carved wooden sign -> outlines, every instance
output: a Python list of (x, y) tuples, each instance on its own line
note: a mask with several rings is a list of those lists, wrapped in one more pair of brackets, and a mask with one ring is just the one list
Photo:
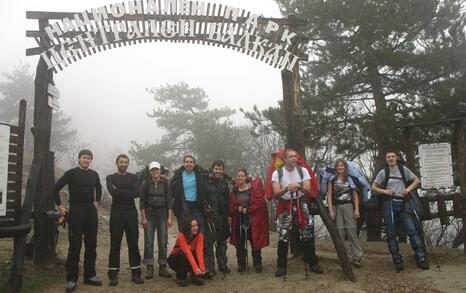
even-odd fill
[(34, 37), (40, 47), (27, 50), (26, 55), (41, 55), (49, 69), (60, 70), (81, 58), (91, 55), (99, 51), (144, 41), (163, 41), (199, 43), (230, 48), (255, 57), (276, 68), (291, 71), (300, 59), (307, 60), (306, 47), (296, 28), (305, 25), (305, 21), (294, 19), (272, 19), (263, 17), (241, 9), (214, 3), (180, 0), (135, 0), (122, 3), (117, 3), (92, 9), (81, 13), (64, 13), (42, 12), (28, 12), (27, 18), (50, 19), (59, 19), (39, 31), (28, 31), (27, 36)]

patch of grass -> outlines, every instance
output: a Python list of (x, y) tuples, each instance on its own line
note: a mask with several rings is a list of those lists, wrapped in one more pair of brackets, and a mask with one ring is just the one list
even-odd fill
[[(32, 260), (25, 260), (23, 274), (23, 288), (22, 292), (27, 293), (39, 292), (48, 287), (59, 283), (63, 283), (65, 279), (65, 267), (63, 261), (51, 257), (47, 264), (43, 267), (41, 267), (34, 265)], [(13, 253), (13, 241), (0, 241), (0, 292), (8, 292), (8, 280), (10, 276), (11, 260)]]

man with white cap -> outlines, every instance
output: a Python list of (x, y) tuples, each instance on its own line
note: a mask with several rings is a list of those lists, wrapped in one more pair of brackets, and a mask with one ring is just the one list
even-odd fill
[(150, 178), (141, 185), (140, 200), (141, 222), (144, 229), (144, 251), (143, 264), (147, 265), (146, 279), (152, 278), (154, 271), (154, 255), (153, 257), (155, 231), (157, 232), (158, 254), (159, 276), (170, 278), (171, 276), (167, 269), (167, 255), (168, 233), (167, 228), (172, 226), (173, 217), (172, 206), (172, 194), (168, 182), (161, 174), (161, 167), (160, 163), (154, 161), (149, 164)]

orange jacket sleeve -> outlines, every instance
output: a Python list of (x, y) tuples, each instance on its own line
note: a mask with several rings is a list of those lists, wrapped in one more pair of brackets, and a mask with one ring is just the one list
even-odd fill
[[(192, 253), (190, 246), (189, 246), (185, 237), (183, 233), (179, 233), (178, 236), (178, 243), (182, 252), (187, 258), (193, 270), (194, 271), (200, 270), (199, 269), (199, 268)], [(202, 261), (203, 263), (203, 258)]]
[(202, 233), (199, 233), (196, 240), (195, 251), (197, 258), (199, 262), (199, 267), (202, 272), (205, 272), (204, 257), (203, 250), (204, 252), (204, 237)]

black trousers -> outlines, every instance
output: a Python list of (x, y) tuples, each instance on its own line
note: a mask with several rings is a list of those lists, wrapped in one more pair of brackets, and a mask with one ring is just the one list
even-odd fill
[[(309, 263), (310, 266), (317, 265), (318, 263), (318, 259), (315, 252), (315, 242), (313, 237), (312, 239), (304, 241), (300, 241), (298, 244), (302, 246), (303, 256), (304, 260)], [(278, 256), (277, 261), (277, 267), (287, 268), (287, 258), (289, 243), (281, 240), (278, 241), (277, 256)]]
[(141, 258), (138, 246), (139, 229), (138, 228), (138, 214), (136, 208), (124, 209), (117, 207), (111, 207), (110, 224), (110, 248), (108, 270), (108, 276), (113, 277), (117, 275), (120, 269), (120, 252), (123, 233), (126, 235), (126, 240), (128, 248), (129, 263), (133, 275), (141, 275)]
[(68, 253), (66, 264), (67, 276), (67, 281), (71, 281), (75, 282), (78, 280), (79, 272), (80, 253), (82, 245), (83, 237), (85, 246), (84, 259), (84, 277), (85, 279), (96, 276), (95, 266), (96, 254), (97, 234), (98, 226), (97, 211), (93, 203), (71, 203), (70, 206), (68, 222), (69, 222), (68, 233), (69, 244)]
[[(174, 270), (176, 273), (176, 279), (179, 280), (186, 280), (187, 278), (187, 274), (189, 273), (193, 273), (192, 267), (191, 266), (186, 256), (181, 252), (169, 256), (167, 261), (170, 268)], [(193, 251), (193, 255), (196, 262), (199, 266), (199, 262), (195, 253)]]
[(246, 260), (247, 254), (246, 250), (247, 240), (249, 240), (251, 248), (251, 252), (253, 260), (253, 264), (254, 266), (262, 264), (261, 249), (257, 250), (253, 250), (253, 245), (251, 227), (250, 225), (246, 232), (241, 226), (240, 216), (238, 213), (238, 219), (236, 229), (236, 240), (237, 238), (236, 249), (238, 267), (246, 267)]

